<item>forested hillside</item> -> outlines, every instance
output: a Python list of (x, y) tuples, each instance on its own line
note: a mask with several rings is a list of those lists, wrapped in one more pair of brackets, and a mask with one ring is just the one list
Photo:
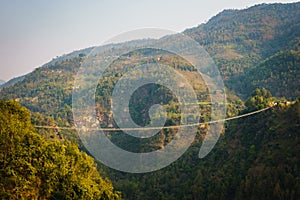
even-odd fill
[(215, 148), (205, 159), (198, 159), (199, 144), (195, 143), (184, 156), (168, 167), (157, 172), (139, 175), (131, 175), (109, 170), (116, 188), (121, 189), (124, 199), (233, 199), (298, 199), (300, 188), (299, 154), (300, 144), (299, 138), (300, 134), (299, 128), (300, 120), (300, 103), (298, 102), (291, 106), (280, 105), (260, 114), (243, 118), (230, 122), (226, 126), (228, 127)]
[[(298, 77), (300, 67), (298, 61), (299, 56), (300, 20), (300, 3), (294, 3), (290, 4), (264, 4), (255, 6), (245, 10), (226, 10), (212, 18), (209, 22), (198, 27), (187, 30), (183, 32), (198, 41), (210, 54), (213, 58), (221, 73), (227, 87), (242, 98), (245, 99), (250, 96), (251, 91), (257, 87), (264, 87), (271, 91), (275, 96), (280, 97), (293, 98), (297, 97), (297, 91), (295, 94), (295, 87), (299, 84)], [(0, 92), (1, 98), (17, 99), (25, 106), (48, 115), (53, 111), (52, 115), (57, 115), (56, 119), (61, 116), (60, 112), (57, 108), (64, 110), (70, 106), (70, 96), (74, 76), (78, 69), (82, 60), (89, 52), (91, 48), (87, 48), (56, 59), (36, 70), (32, 73), (18, 80), (18, 84), (7, 88)], [(262, 82), (255, 82), (252, 77), (260, 77), (265, 79), (263, 85), (258, 85)], [(39, 106), (33, 106), (35, 101), (38, 96), (41, 102)], [(272, 68), (279, 70), (276, 72), (266, 72)], [(43, 102), (43, 96), (47, 96), (48, 102)], [(43, 91), (53, 90), (48, 94)], [(284, 73), (289, 73), (288, 78)], [(262, 77), (261, 68), (264, 72)], [(292, 87), (288, 87), (291, 83)], [(49, 96), (54, 95), (54, 98)]]
[[(210, 54), (213, 57), (223, 76), (226, 86), (233, 90), (239, 95), (244, 98), (249, 97), (249, 88), (245, 87), (252, 84), (250, 79), (245, 79), (243, 75), (247, 71), (251, 70), (251, 76), (260, 76), (260, 68), (267, 64), (269, 67), (276, 68), (279, 61), (281, 66), (279, 70), (284, 70), (289, 73), (288, 69), (282, 69), (291, 66), (290, 59), (288, 55), (290, 50), (299, 51), (300, 39), (300, 2), (291, 4), (265, 4), (257, 5), (245, 10), (226, 10), (213, 17), (209, 22), (198, 27), (187, 30), (184, 32), (199, 42)], [(266, 78), (264, 86), (271, 91), (277, 90), (274, 94), (279, 96), (294, 97), (294, 88), (284, 87), (284, 92), (278, 92), (282, 86), (281, 82), (286, 81), (284, 76), (269, 77), (269, 73), (262, 78)], [(300, 64), (296, 62), (292, 64), (294, 67), (290, 74), (299, 74)], [(280, 51), (287, 52), (287, 57), (277, 57)], [(291, 75), (288, 81), (297, 81), (296, 77), (291, 79)], [(272, 60), (273, 64), (264, 60)], [(258, 84), (254, 86), (263, 87)]]
[(77, 144), (67, 141), (63, 142), (58, 140), (45, 140), (42, 136), (35, 132), (35, 129), (30, 121), (30, 114), (28, 110), (23, 107), (18, 103), (11, 101), (1, 101), (0, 105), (0, 199), (120, 199), (120, 194), (115, 192), (111, 183), (108, 179), (101, 178), (97, 170), (93, 159), (85, 153), (78, 150)]
[(300, 94), (300, 71), (299, 73), (300, 65), (300, 51), (289, 50), (287, 51), (281, 51), (270, 57), (253, 68), (247, 69), (242, 77), (245, 81), (238, 83), (240, 89), (236, 88), (239, 92), (243, 92), (240, 90), (244, 90), (244, 93), (249, 93), (256, 88), (261, 87), (269, 88), (272, 94), (279, 97), (287, 97), (293, 99), (297, 98)]
[[(194, 143), (182, 157), (164, 169), (152, 173), (142, 174), (128, 174), (108, 168), (99, 162), (96, 167), (93, 159), (86, 154), (78, 150), (77, 142), (81, 144), (75, 128), (72, 110), (72, 95), (75, 77), (82, 63), (86, 61), (92, 48), (81, 50), (59, 57), (28, 74), (10, 81), (0, 87), (0, 99), (15, 101), (0, 101), (0, 135), (1, 139), (0, 160), (0, 194), (3, 199), (49, 199), (117, 199), (121, 197), (112, 187), (121, 192), (124, 199), (297, 199), (300, 194), (300, 143), (299, 139), (300, 109), (299, 97), (300, 93), (300, 3), (289, 4), (261, 4), (242, 10), (224, 10), (206, 23), (183, 32), (204, 47), (212, 57), (224, 80), (227, 99), (227, 117), (236, 116), (269, 107), (273, 107), (258, 114), (226, 122), (221, 138), (211, 153), (203, 159), (198, 158), (199, 149), (208, 129), (212, 105), (207, 86), (191, 64), (178, 56), (160, 50), (148, 49), (137, 50), (121, 56), (112, 63), (100, 79), (96, 69), (87, 72), (86, 79), (94, 80), (97, 76), (98, 84), (95, 93), (95, 107), (97, 118), (101, 126), (107, 128), (117, 128), (111, 110), (111, 98), (113, 89), (122, 76), (132, 68), (140, 64), (151, 63), (167, 65), (187, 79), (192, 86), (198, 99), (200, 125)], [(180, 111), (178, 100), (167, 88), (153, 84), (149, 84), (138, 89), (135, 95), (130, 101), (130, 113), (137, 124), (143, 126), (149, 123), (149, 109), (153, 102), (163, 105), (168, 112), (165, 126), (178, 125), (180, 121)], [(132, 152), (147, 152), (162, 148), (173, 139), (177, 129), (163, 129), (151, 140), (130, 137), (119, 131), (106, 133), (113, 143)], [(147, 42), (146, 39), (108, 46), (115, 51), (116, 47)], [(92, 57), (105, 60), (107, 55), (93, 55)], [(155, 41), (159, 43), (168, 41), (168, 37)], [(82, 96), (87, 95), (89, 91), (83, 91)], [(33, 126), (47, 126), (37, 128)]]

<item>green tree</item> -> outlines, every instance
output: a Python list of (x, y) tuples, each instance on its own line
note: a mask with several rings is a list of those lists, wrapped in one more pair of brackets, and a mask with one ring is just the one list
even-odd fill
[(29, 111), (14, 101), (0, 101), (0, 198), (3, 199), (120, 199), (120, 194), (114, 191), (112, 184), (108, 179), (104, 179), (100, 177), (93, 159), (85, 153), (79, 151), (77, 145), (67, 141), (63, 142), (56, 140), (48, 141), (35, 132), (34, 128), (31, 124)]
[(272, 95), (269, 91), (264, 88), (260, 89), (256, 88), (258, 89), (255, 89), (250, 98), (246, 101), (245, 105), (246, 105), (248, 109), (247, 110), (248, 112), (251, 111), (262, 109), (268, 107), (270, 104), (271, 103), (276, 101), (276, 98), (272, 97)]

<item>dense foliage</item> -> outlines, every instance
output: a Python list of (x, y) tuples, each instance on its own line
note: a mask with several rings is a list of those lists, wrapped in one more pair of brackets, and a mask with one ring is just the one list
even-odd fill
[[(191, 29), (184, 32), (199, 42), (210, 54), (214, 59), (222, 74), (226, 85), (229, 89), (233, 90), (241, 97), (245, 99), (250, 96), (251, 91), (258, 87), (265, 87), (278, 97), (282, 96), (295, 98), (295, 85), (299, 87), (299, 82), (297, 78), (300, 69), (298, 60), (300, 54), (289, 50), (299, 51), (300, 25), (300, 2), (291, 4), (263, 4), (254, 6), (244, 10), (225, 10), (214, 17), (207, 23)], [(244, 72), (249, 72), (244, 76)]]
[(123, 199), (263, 199), (298, 199), (300, 188), (300, 162), (299, 158), (300, 140), (300, 131), (299, 127), (300, 121), (300, 101), (291, 106), (278, 105), (269, 110), (262, 113), (233, 121), (227, 124), (227, 129), (215, 148), (205, 159), (198, 159), (199, 144), (199, 140), (190, 148), (186, 154), (174, 163), (166, 168), (156, 172), (146, 174), (134, 175), (108, 170), (113, 180), (115, 187), (122, 191)]
[(261, 89), (257, 88), (252, 94), (252, 96), (246, 101), (245, 105), (247, 106), (247, 110), (245, 111), (249, 112), (262, 109), (274, 105), (274, 103), (278, 103), (277, 102), (276, 98), (272, 97), (272, 93), (264, 88)]
[(261, 63), (257, 66), (253, 68), (246, 70), (245, 74), (241, 77), (246, 80), (239, 84), (239, 88), (240, 89), (236, 88), (239, 92), (244, 89), (244, 93), (248, 93), (258, 87), (264, 87), (272, 92), (271, 93), (278, 97), (282, 97), (295, 98), (300, 95), (300, 51), (288, 50), (290, 51), (281, 51), (277, 53)]
[(0, 101), (0, 198), (3, 199), (119, 199), (120, 195), (114, 191), (111, 182), (107, 179), (101, 178), (94, 163), (94, 160), (85, 153), (79, 151), (77, 145), (69, 142), (63, 142), (56, 140), (48, 141), (35, 132), (34, 128), (31, 124), (28, 110), (13, 101)]
[[(271, 109), (259, 114), (227, 123), (223, 135), (214, 150), (204, 159), (197, 159), (201, 142), (209, 125), (200, 126), (197, 137), (187, 153), (167, 168), (149, 174), (128, 174), (115, 171), (100, 164), (100, 171), (111, 179), (115, 187), (122, 192), (124, 199), (298, 199), (300, 188), (299, 134), (300, 102), (290, 105), (278, 104)], [(88, 199), (101, 197), (120, 198), (114, 191), (110, 182), (100, 177), (91, 158), (78, 150), (76, 145), (63, 139), (76, 139), (76, 131), (60, 130), (59, 126), (73, 126), (73, 119), (71, 107), (73, 83), (75, 75), (90, 49), (86, 49), (67, 56), (63, 56), (19, 79), (0, 91), (0, 98), (16, 100), (32, 111), (31, 120), (36, 125), (49, 125), (52, 129), (39, 129), (39, 133), (51, 139), (47, 140), (37, 134), (30, 123), (28, 111), (15, 102), (1, 102), (0, 113), (1, 154), (0, 161), (0, 195), (5, 199), (36, 198), (70, 199), (77, 198)], [(299, 52), (300, 24), (300, 3), (286, 4), (257, 5), (245, 10), (226, 10), (214, 17), (207, 23), (184, 32), (199, 42), (212, 56), (222, 75), (228, 92), (227, 116), (233, 116), (243, 112), (249, 112), (270, 106), (270, 103), (278, 102), (272, 95), (293, 100), (299, 96), (300, 76)], [(147, 49), (128, 53), (116, 60), (105, 73), (104, 78), (98, 80), (96, 95), (96, 105), (97, 116), (102, 126), (109, 127), (115, 125), (110, 111), (111, 93), (116, 83), (129, 68), (140, 63), (154, 62), (171, 66), (191, 82), (200, 101), (201, 122), (209, 120), (210, 108), (205, 102), (209, 100), (206, 87), (189, 64), (173, 55), (168, 55), (161, 52)], [(171, 97), (166, 108), (170, 110), (167, 125), (178, 124), (178, 103), (167, 90), (149, 85), (139, 89), (136, 97), (131, 99), (132, 117), (138, 124), (145, 125), (150, 121), (147, 115), (151, 95), (155, 94), (151, 102), (159, 102), (166, 97)], [(122, 148), (135, 152), (146, 152), (161, 148), (171, 140), (176, 131), (167, 129), (159, 133), (152, 141), (129, 137), (122, 133), (114, 132), (109, 136), (113, 142)], [(86, 78), (92, 80), (98, 74), (94, 71), (89, 71)]]

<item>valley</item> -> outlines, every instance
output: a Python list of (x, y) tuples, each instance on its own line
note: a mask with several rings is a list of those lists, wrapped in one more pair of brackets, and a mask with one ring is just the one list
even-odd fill
[[(120, 56), (99, 76), (98, 68), (87, 68), (85, 80), (84, 90), (75, 87), (74, 82), (81, 66), (92, 58), (95, 62), (106, 59), (110, 51), (150, 42), (169, 44), (173, 36), (168, 36), (155, 40), (139, 40), (103, 46), (109, 50), (93, 55), (93, 48), (83, 49), (57, 58), (28, 74), (11, 80), (0, 86), (0, 134), (1, 138), (0, 161), (0, 198), (14, 199), (160, 199), (298, 199), (300, 192), (300, 69), (300, 2), (285, 4), (260, 4), (241, 10), (225, 10), (212, 18), (206, 23), (190, 29), (186, 29), (183, 33), (195, 40), (208, 52), (219, 71), (224, 83), (225, 102), (212, 103), (208, 85), (190, 62), (180, 56), (167, 51), (148, 48), (136, 50)], [(132, 174), (119, 171), (108, 167), (93, 157), (79, 136), (76, 126), (86, 121), (75, 121), (73, 113), (74, 91), (81, 91), (77, 95), (77, 102), (85, 103), (91, 93), (95, 96), (94, 108), (95, 114), (92, 119), (96, 119), (95, 127), (99, 126), (112, 143), (125, 150), (137, 153), (146, 153), (162, 149), (177, 137), (177, 130), (183, 126), (196, 126), (191, 122), (196, 121), (197, 132), (193, 143), (180, 158), (165, 168), (149, 173)], [(129, 111), (133, 121), (143, 128), (126, 128), (145, 132), (145, 127), (162, 116), (155, 113), (151, 116), (150, 109), (153, 104), (159, 104), (167, 113), (163, 128), (151, 128), (159, 131), (151, 138), (140, 138), (129, 135), (120, 130), (112, 111), (112, 99), (114, 88), (126, 73), (131, 72), (137, 66), (150, 63), (157, 65), (166, 65), (186, 79), (193, 89), (197, 99), (196, 103), (185, 102), (188, 113), (185, 123), (181, 123), (185, 117), (178, 97), (168, 88), (158, 84), (148, 84), (137, 89), (128, 103)], [(199, 151), (211, 124), (224, 123), (221, 135), (215, 147), (206, 157), (199, 159)], [(211, 122), (213, 110), (226, 107), (225, 117)], [(171, 82), (169, 75), (159, 74), (153, 69), (149, 68), (147, 72), (154, 76), (162, 76), (165, 82)], [(94, 91), (90, 86), (96, 79), (98, 85)], [(48, 151), (47, 157), (43, 157), (41, 152)], [(137, 72), (128, 82), (142, 73)]]

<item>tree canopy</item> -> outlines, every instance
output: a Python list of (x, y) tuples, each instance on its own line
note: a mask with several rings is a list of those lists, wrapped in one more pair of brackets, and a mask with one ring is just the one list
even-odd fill
[(63, 142), (56, 140), (47, 140), (35, 132), (35, 130), (30, 121), (30, 115), (29, 111), (18, 103), (13, 101), (0, 101), (0, 198), (3, 199), (120, 199), (120, 194), (114, 191), (113, 187), (110, 181), (101, 177), (98, 172), (93, 159), (85, 153), (79, 151), (77, 145), (67, 141)]

